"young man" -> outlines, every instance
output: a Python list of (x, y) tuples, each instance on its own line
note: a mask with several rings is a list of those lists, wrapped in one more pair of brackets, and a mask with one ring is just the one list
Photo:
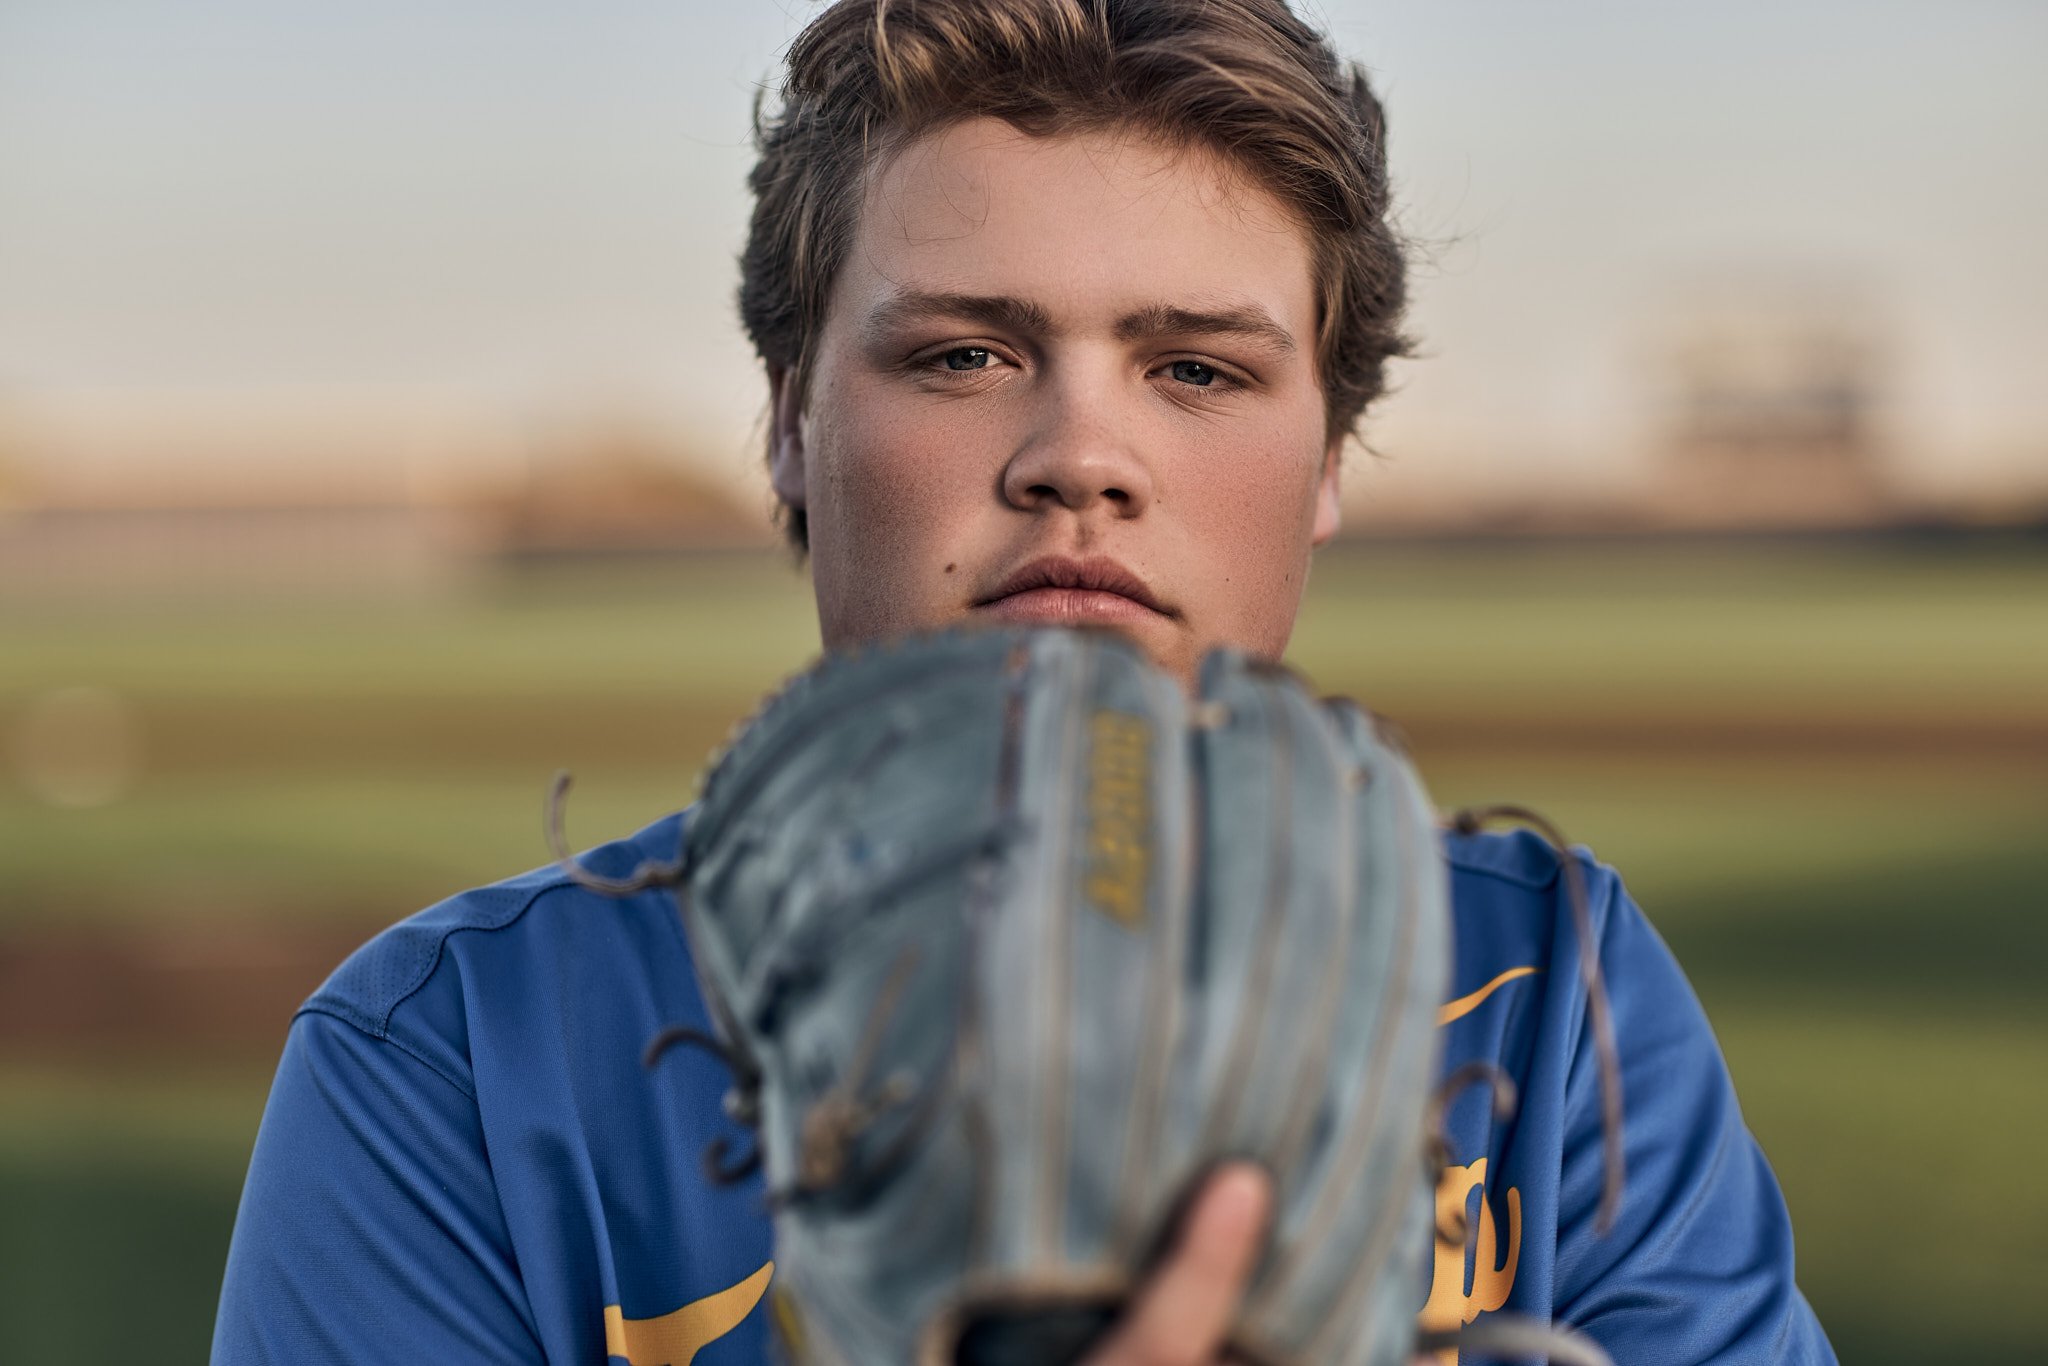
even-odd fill
[[(1388, 212), (1380, 112), (1364, 82), (1276, 0), (845, 0), (820, 16), (792, 48), (784, 111), (765, 126), (740, 302), (772, 385), (771, 478), (811, 567), (826, 647), (971, 620), (1110, 623), (1183, 676), (1214, 645), (1282, 653), (1315, 547), (1337, 529), (1338, 452), (1399, 346), (1402, 264)], [(214, 1360), (755, 1362), (763, 1356), (773, 1249), (758, 1187), (707, 1184), (697, 1157), (719, 1135), (742, 1139), (718, 1108), (727, 1077), (698, 1056), (642, 1071), (639, 1050), (664, 1025), (705, 1022), (673, 904), (661, 893), (609, 902), (546, 870), (455, 898), (388, 931), (346, 963), (295, 1019), (252, 1164), (223, 1294)], [(1440, 1251), (1422, 1321), (1446, 1328), (1498, 1308), (1577, 1324), (1624, 1362), (1828, 1362), (1833, 1356), (1793, 1281), (1790, 1233), (1776, 1185), (1742, 1123), (1714, 1041), (1677, 968), (1609, 871), (1589, 864), (1594, 929), (1622, 1046), (1629, 1190), (1611, 1233), (1592, 1231), (1602, 1176), (1599, 1098), (1571, 920), (1550, 849), (1529, 837), (1451, 837), (1457, 982), (1442, 1010), (1447, 1067), (1490, 1060), (1517, 1080), (1521, 1107), (1502, 1121), (1475, 1089), (1447, 1117), (1454, 1160), (1439, 1209), (1470, 1212), (1472, 1247)], [(1267, 1194), (1255, 1175), (1233, 1170), (1211, 1182), (1168, 1261), (1094, 1362), (1189, 1366), (1213, 1360), (1256, 1247)], [(674, 853), (684, 816), (587, 856), (601, 875)]]

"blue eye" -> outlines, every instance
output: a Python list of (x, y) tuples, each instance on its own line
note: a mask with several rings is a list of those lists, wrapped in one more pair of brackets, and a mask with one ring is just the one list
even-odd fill
[(946, 352), (943, 358), (947, 369), (954, 371), (970, 371), (985, 368), (992, 354), (985, 348), (969, 347), (962, 347)]
[(1213, 368), (1198, 362), (1184, 360), (1174, 362), (1170, 368), (1170, 372), (1173, 378), (1183, 383), (1205, 387), (1211, 385), (1217, 377), (1217, 373)]

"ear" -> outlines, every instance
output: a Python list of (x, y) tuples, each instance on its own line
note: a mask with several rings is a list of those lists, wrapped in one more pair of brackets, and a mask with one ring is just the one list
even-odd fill
[(1343, 441), (1339, 438), (1331, 442), (1326, 450), (1322, 473), (1316, 491), (1315, 514), (1312, 532), (1312, 546), (1321, 546), (1333, 538), (1339, 528), (1341, 520), (1340, 497), (1340, 472)]
[(771, 412), (769, 467), (771, 487), (780, 501), (791, 509), (802, 510), (807, 507), (804, 433), (799, 388), (790, 370), (778, 367), (770, 370)]

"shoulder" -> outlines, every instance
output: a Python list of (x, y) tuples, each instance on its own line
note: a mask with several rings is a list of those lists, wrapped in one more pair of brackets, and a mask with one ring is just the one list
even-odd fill
[(1466, 1088), (1444, 1111), (1449, 1153), (1438, 1208), (1463, 1208), (1470, 1192), (1479, 1190), (1477, 1249), (1469, 1282), (1464, 1256), (1440, 1248), (1425, 1321), (1449, 1326), (1504, 1307), (1575, 1323), (1605, 1345), (1616, 1359), (1832, 1362), (1832, 1353), (1794, 1283), (1790, 1226), (1774, 1178), (1746, 1128), (1706, 1016), (1676, 961), (1612, 869), (1579, 848), (1569, 854), (1586, 892), (1585, 917), (1618, 1047), (1619, 1155), (1628, 1180), (1614, 1230), (1597, 1232), (1609, 1141), (1578, 922), (1560, 853), (1533, 833), (1446, 836), (1455, 921), (1454, 981), (1441, 1012), (1446, 1075), (1475, 1062), (1497, 1067), (1515, 1082), (1515, 1111), (1503, 1118), (1484, 1088)]
[[(1546, 973), (1553, 958), (1570, 963), (1577, 952), (1578, 929), (1559, 850), (1528, 829), (1463, 835), (1448, 831), (1442, 839), (1450, 875), (1455, 939), (1453, 997), (1484, 986), (1503, 973)], [(1641, 914), (1628, 897), (1616, 872), (1583, 848), (1569, 851), (1586, 894), (1588, 923), (1595, 943), (1602, 943), (1626, 922), (1640, 922)]]
[[(1554, 907), (1563, 901), (1564, 863), (1558, 849), (1532, 830), (1517, 829), (1468, 835), (1447, 831), (1442, 838), (1444, 855), (1451, 872), (1455, 905), (1461, 914), (1526, 914), (1533, 910)], [(1613, 868), (1601, 862), (1582, 846), (1574, 846), (1569, 852), (1585, 880), (1591, 908), (1605, 915), (1611, 908), (1621, 881)]]
[[(371, 1037), (399, 1045), (464, 1089), (471, 1087), (470, 1030), (498, 1005), (529, 1013), (564, 993), (564, 979), (611, 981), (647, 973), (656, 963), (687, 968), (688, 951), (672, 897), (662, 889), (617, 898), (583, 887), (554, 864), (449, 897), (383, 930), (350, 955), (300, 1008), (299, 1014), (330, 1016)], [(603, 876), (622, 879), (647, 862), (670, 862), (681, 850), (688, 812), (663, 817), (634, 835), (578, 854), (580, 866)], [(658, 1026), (657, 1009), (646, 1014)]]
[[(680, 1049), (653, 1072), (642, 1062), (647, 1043), (669, 1025), (708, 1028), (679, 916), (668, 891), (608, 898), (550, 867), (458, 894), (385, 930), (351, 956), (303, 1006), (289, 1035), (252, 1161), (223, 1298), (220, 1360), (597, 1360), (635, 1333), (668, 1333), (689, 1304), (755, 1276), (770, 1254), (758, 1183), (717, 1187), (705, 1177), (700, 1156), (715, 1145), (746, 1142), (718, 1103), (731, 1080), (715, 1058)], [(614, 879), (677, 856), (686, 821), (673, 815), (578, 858), (585, 869)], [(733, 1335), (721, 1360), (759, 1359), (759, 1323)], [(339, 1282), (306, 1281), (306, 1266), (357, 1267)]]
[[(1548, 1069), (1560, 1085), (1591, 1077), (1584, 1067), (1591, 1044), (1592, 977), (1597, 974), (1612, 1018), (1629, 1051), (1639, 1056), (1684, 1052), (1693, 1062), (1718, 1061), (1718, 1048), (1696, 996), (1665, 942), (1626, 889), (1618, 872), (1579, 846), (1563, 852), (1532, 831), (1444, 836), (1452, 890), (1453, 944), (1451, 981), (1439, 1012), (1447, 1066), (1477, 1058), (1498, 1063), (1526, 1088)], [(1583, 892), (1583, 907), (1574, 903), (1573, 881)]]

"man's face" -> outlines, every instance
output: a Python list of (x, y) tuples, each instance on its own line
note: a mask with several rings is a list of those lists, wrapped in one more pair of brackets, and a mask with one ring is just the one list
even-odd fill
[(1336, 472), (1315, 360), (1316, 305), (1308, 237), (1275, 200), (1206, 150), (1173, 150), (1125, 133), (1031, 138), (996, 120), (973, 120), (911, 143), (873, 179), (816, 344), (807, 403), (799, 412), (792, 386), (777, 381), (772, 472), (778, 495), (807, 511), (814, 585), (826, 648), (970, 620), (1114, 626), (1132, 635), (1156, 662), (1188, 679), (1204, 650), (1226, 644), (1277, 658), (1290, 635), (1313, 548), (1336, 529)]

